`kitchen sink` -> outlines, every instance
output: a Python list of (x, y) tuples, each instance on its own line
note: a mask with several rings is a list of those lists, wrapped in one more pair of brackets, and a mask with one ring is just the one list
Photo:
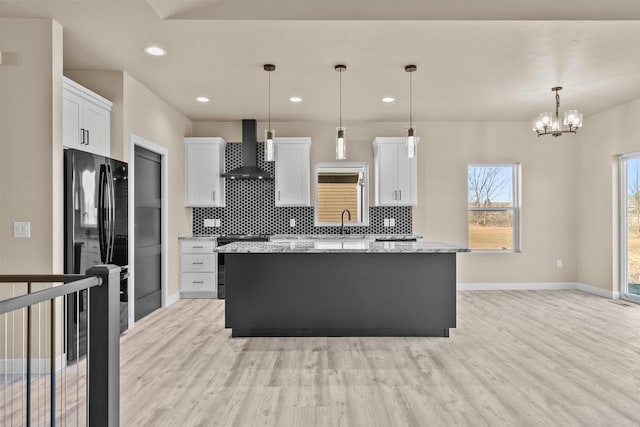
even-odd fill
[(320, 240), (314, 242), (314, 247), (317, 249), (333, 249), (337, 250), (344, 249), (368, 249), (371, 242), (371, 240), (346, 240), (332, 241)]

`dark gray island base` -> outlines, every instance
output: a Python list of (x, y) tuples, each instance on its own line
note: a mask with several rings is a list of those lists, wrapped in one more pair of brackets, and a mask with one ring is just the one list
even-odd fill
[(226, 280), (225, 323), (232, 329), (232, 337), (335, 336), (433, 336), (448, 337), (450, 328), (456, 328), (456, 252), (331, 252), (312, 253), (286, 252), (246, 252), (225, 250)]

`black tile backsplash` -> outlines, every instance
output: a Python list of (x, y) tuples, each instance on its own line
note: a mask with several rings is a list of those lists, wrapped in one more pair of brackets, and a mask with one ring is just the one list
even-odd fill
[[(243, 180), (239, 181), (226, 180), (225, 186), (226, 196), (226, 208), (193, 208), (193, 216), (192, 231), (193, 235), (258, 233), (275, 234), (334, 234), (340, 231), (340, 227), (314, 227), (314, 207), (275, 207), (274, 181)], [(369, 207), (369, 227), (349, 227), (350, 232), (354, 234), (412, 234), (412, 207), (408, 207)], [(225, 148), (225, 166), (227, 171), (241, 166), (241, 143), (228, 143)], [(274, 175), (274, 162), (264, 163), (263, 143), (258, 143), (258, 166)], [(221, 218), (221, 227), (204, 227), (204, 218)], [(395, 218), (396, 227), (383, 227), (383, 218)], [(296, 227), (289, 227), (291, 217), (296, 219)]]

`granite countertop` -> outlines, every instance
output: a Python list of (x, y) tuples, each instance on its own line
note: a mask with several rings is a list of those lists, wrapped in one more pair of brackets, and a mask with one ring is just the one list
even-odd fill
[(178, 240), (210, 240), (214, 241), (222, 235), (218, 234), (215, 234), (217, 235), (202, 235), (184, 236), (180, 236), (179, 235)]
[(217, 248), (216, 252), (227, 253), (446, 253), (469, 252), (469, 249), (447, 243), (435, 242), (381, 242), (351, 241), (347, 240), (340, 241), (324, 241), (320, 240), (313, 242), (236, 242)]
[(369, 240), (373, 241), (377, 239), (394, 240), (404, 240), (421, 239), (423, 236), (410, 234), (346, 234), (342, 235), (338, 234), (321, 234), (295, 235), (281, 234), (279, 235), (272, 235), (270, 238), (271, 241), (280, 240), (285, 240), (289, 241), (294, 240)]

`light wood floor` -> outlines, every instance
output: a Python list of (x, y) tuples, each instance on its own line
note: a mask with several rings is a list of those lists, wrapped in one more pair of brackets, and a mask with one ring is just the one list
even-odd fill
[(121, 352), (121, 426), (344, 426), (348, 427), (393, 426), (636, 426), (640, 425), (640, 306), (612, 301), (577, 291), (469, 291), (458, 293), (458, 326), (448, 338), (273, 338), (232, 339), (223, 326), (224, 302), (216, 300), (182, 300), (145, 318), (123, 337)]

